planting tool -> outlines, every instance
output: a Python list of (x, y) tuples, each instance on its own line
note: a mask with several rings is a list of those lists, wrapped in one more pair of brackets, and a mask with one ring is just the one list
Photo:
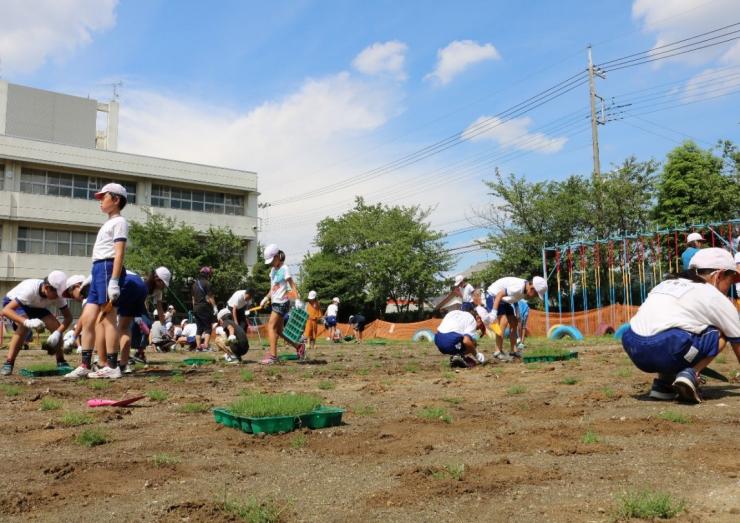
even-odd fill
[(113, 306), (113, 302), (109, 300), (102, 306), (100, 311), (99, 312), (96, 320), (96, 324), (99, 324), (102, 320), (105, 315), (112, 310)]
[(722, 374), (706, 366), (700, 373), (701, 375), (721, 381), (725, 382), (729, 382), (728, 378)]
[(135, 402), (144, 398), (144, 396), (138, 396), (122, 400), (98, 399), (91, 399), (87, 401), (88, 407), (101, 407), (105, 406), (120, 407), (127, 406)]
[(496, 322), (495, 322), (490, 325), (491, 330), (499, 337), (503, 337), (503, 332), (501, 326)]

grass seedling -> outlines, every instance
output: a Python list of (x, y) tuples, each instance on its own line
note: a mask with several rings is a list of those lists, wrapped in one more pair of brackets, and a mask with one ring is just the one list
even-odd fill
[(110, 440), (104, 431), (94, 428), (90, 428), (82, 431), (76, 438), (76, 442), (79, 444), (89, 448), (101, 445), (106, 443)]
[(615, 391), (611, 388), (607, 386), (606, 386), (601, 389), (601, 390), (605, 397), (608, 398), (613, 398), (615, 394)]
[(253, 371), (245, 370), (241, 372), (241, 377), (243, 381), (248, 382), (252, 382), (254, 379), (254, 375)]
[(288, 393), (270, 394), (265, 394), (250, 392), (246, 392), (242, 397), (231, 404), (229, 408), (230, 412), (236, 415), (250, 417), (290, 416), (302, 414), (312, 411), (319, 407), (322, 399), (317, 396), (305, 394), (292, 394)]
[(583, 436), (581, 441), (585, 444), (594, 444), (599, 443), (600, 439), (597, 433), (590, 429)]
[(538, 363), (528, 363), (530, 364), (526, 364), (525, 367), (527, 370), (534, 371), (539, 370), (543, 367)]
[(171, 380), (173, 383), (183, 383), (185, 380), (185, 376), (180, 372), (179, 371), (175, 371), (172, 375)]
[(652, 520), (656, 518), (665, 519), (669, 519), (674, 517), (684, 510), (685, 506), (685, 501), (674, 499), (670, 494), (662, 492), (644, 489), (635, 491), (626, 492), (618, 498), (617, 518), (621, 520), (634, 518), (641, 519), (648, 519)]
[(426, 407), (419, 412), (419, 417), (426, 420), (433, 421), (441, 421), (448, 424), (452, 423), (452, 418), (444, 408), (434, 407)]
[(159, 402), (167, 399), (168, 395), (165, 391), (155, 389), (146, 392), (147, 396), (150, 400)]
[(571, 351), (565, 349), (557, 348), (535, 348), (535, 349), (527, 351), (526, 356), (531, 357), (564, 357), (568, 355)]
[(149, 382), (147, 383), (156, 383), (159, 381), (159, 377), (157, 376), (151, 376), (153, 377), (149, 377), (147, 381)]
[(359, 416), (369, 416), (375, 414), (376, 410), (374, 406), (368, 405), (358, 406), (353, 409), (354, 413)]
[(290, 444), (292, 449), (298, 449), (302, 448), (306, 446), (308, 442), (308, 438), (303, 434), (296, 434), (291, 440)]
[(276, 375), (280, 374), (280, 370), (275, 366), (269, 366), (265, 371), (266, 374), (271, 377), (278, 376)]
[(672, 411), (663, 411), (658, 414), (659, 418), (673, 423), (686, 424), (692, 423), (691, 422), (690, 418), (682, 414)]
[(361, 368), (356, 371), (357, 375), (364, 376), (365, 376), (369, 374), (369, 369), (365, 368)]
[(208, 412), (209, 408), (207, 405), (200, 403), (186, 403), (178, 408), (178, 412), (188, 414), (200, 414)]
[(9, 384), (0, 384), (0, 390), (2, 390), (6, 397), (14, 397), (20, 395), (23, 390), (20, 386)]
[(714, 361), (718, 364), (725, 364), (727, 361), (726, 357), (723, 355), (719, 355), (721, 356), (717, 356)]
[(281, 519), (281, 515), (287, 506), (280, 507), (272, 500), (260, 502), (253, 498), (247, 501), (241, 502), (229, 501), (231, 500), (224, 501), (223, 508), (225, 512), (234, 516), (247, 523), (278, 523)]
[(93, 417), (87, 414), (80, 412), (67, 412), (60, 418), (59, 422), (63, 425), (67, 427), (75, 427), (79, 426), (93, 423), (94, 421)]
[(41, 400), (40, 410), (44, 411), (59, 410), (62, 406), (62, 402), (53, 398), (46, 397)]
[(432, 477), (435, 479), (445, 479), (450, 478), (456, 481), (462, 481), (464, 475), (465, 467), (464, 463), (457, 465), (445, 465), (440, 469), (432, 472)]
[(155, 467), (159, 468), (163, 467), (167, 467), (176, 465), (180, 463), (180, 459), (178, 457), (165, 453), (158, 453), (151, 456), (150, 460)]
[(318, 387), (321, 390), (331, 390), (335, 389), (335, 385), (332, 381), (326, 380), (322, 380), (324, 381), (319, 382)]
[(461, 404), (463, 400), (461, 398), (445, 397), (447, 398), (442, 398), (442, 402), (443, 401), (450, 404), (455, 405)]
[(617, 377), (623, 378), (627, 378), (631, 376), (632, 374), (632, 369), (630, 368), (621, 368), (616, 372)]
[(451, 371), (447, 370), (442, 372), (442, 376), (444, 379), (451, 380), (455, 379), (455, 374)]
[(561, 383), (567, 385), (574, 385), (579, 381), (574, 377), (567, 377), (563, 379)]
[(524, 386), (520, 385), (515, 385), (507, 389), (507, 394), (512, 395), (516, 395), (525, 393), (527, 389)]
[(92, 390), (103, 390), (107, 389), (111, 387), (111, 381), (102, 379), (85, 380), (85, 384)]
[(411, 373), (415, 373), (419, 371), (420, 367), (418, 363), (414, 362), (409, 362), (404, 366), (404, 370), (407, 372)]

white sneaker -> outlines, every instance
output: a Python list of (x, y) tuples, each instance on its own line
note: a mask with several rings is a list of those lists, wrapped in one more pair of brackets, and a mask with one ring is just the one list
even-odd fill
[(78, 367), (63, 376), (63, 379), (68, 379), (70, 380), (87, 377), (91, 370), (82, 366), (78, 366)]
[(125, 368), (123, 372), (125, 374), (131, 374), (134, 372), (134, 368), (136, 368), (130, 363), (128, 363)]
[(225, 353), (224, 358), (225, 363), (230, 364), (236, 364), (240, 363), (240, 360), (234, 356)]
[(118, 367), (112, 368), (106, 366), (97, 371), (89, 373), (86, 377), (93, 379), (117, 379), (121, 378), (122, 374)]

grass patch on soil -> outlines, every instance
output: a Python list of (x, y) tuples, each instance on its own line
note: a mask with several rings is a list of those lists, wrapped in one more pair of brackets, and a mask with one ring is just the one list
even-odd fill
[(248, 370), (245, 370), (240, 373), (241, 379), (245, 382), (251, 382), (253, 381), (255, 376), (253, 372)]
[(68, 412), (63, 414), (59, 421), (63, 426), (69, 427), (75, 427), (90, 424), (94, 422), (94, 418), (87, 414), (80, 412)]
[(353, 413), (359, 416), (368, 416), (372, 415), (376, 413), (376, 408), (371, 405), (360, 405), (352, 409)]
[(356, 373), (357, 375), (362, 376), (367, 376), (369, 373), (370, 372), (368, 368), (361, 368), (356, 371)]
[(42, 399), (40, 406), (40, 410), (44, 411), (48, 411), (57, 410), (61, 408), (63, 404), (61, 401), (50, 397), (46, 397)]
[(159, 402), (164, 401), (168, 398), (167, 392), (158, 389), (147, 391), (147, 396), (150, 400)]
[(84, 381), (88, 388), (92, 390), (103, 390), (107, 389), (111, 387), (111, 381), (103, 379), (89, 379)]
[(419, 364), (415, 362), (409, 362), (404, 366), (404, 370), (405, 372), (414, 373), (419, 372), (420, 368)]
[(587, 444), (595, 444), (600, 442), (600, 438), (597, 433), (590, 429), (583, 435), (581, 439), (582, 443)]
[(611, 388), (607, 386), (606, 386), (601, 389), (601, 391), (607, 399), (608, 398), (613, 398), (615, 395), (615, 391)]
[(684, 510), (685, 506), (685, 501), (675, 498), (668, 493), (644, 489), (627, 492), (618, 497), (617, 504), (616, 517), (619, 519), (628, 519), (632, 518), (643, 519), (669, 519), (674, 517)]
[(574, 377), (565, 377), (561, 382), (562, 384), (569, 385), (574, 385), (578, 383), (578, 379)]
[(227, 513), (234, 516), (247, 523), (278, 523), (281, 519), (282, 512), (287, 508), (287, 505), (283, 506), (279, 506), (274, 500), (259, 501), (254, 498), (242, 502), (227, 500), (223, 502), (223, 510)]
[(621, 368), (616, 372), (617, 377), (623, 378), (627, 378), (631, 376), (632, 376), (632, 369), (630, 368)]
[(155, 453), (150, 458), (151, 463), (157, 468), (173, 466), (179, 464), (181, 460), (177, 457), (166, 453)]
[(442, 402), (443, 401), (450, 404), (455, 405), (461, 404), (464, 401), (460, 398), (448, 397), (442, 398)]
[(547, 347), (540, 348), (536, 348), (532, 350), (526, 350), (526, 357), (564, 357), (570, 354), (571, 351), (566, 349), (561, 348)]
[(426, 407), (419, 412), (419, 417), (426, 420), (431, 421), (441, 421), (448, 424), (452, 423), (452, 417), (448, 413), (446, 409), (437, 407)]
[(458, 465), (446, 465), (432, 472), (431, 476), (435, 479), (440, 479), (440, 480), (449, 478), (458, 481), (462, 481), (464, 476), (465, 468), (465, 464), (460, 464)]
[(172, 373), (171, 382), (176, 383), (182, 383), (185, 381), (185, 377), (181, 372), (177, 371), (176, 371)]
[(22, 387), (16, 385), (8, 384), (0, 384), (0, 390), (4, 393), (6, 397), (14, 397), (20, 395), (23, 391)]
[(332, 390), (336, 387), (335, 383), (329, 380), (324, 380), (320, 382), (319, 381), (318, 388), (321, 390)]
[(291, 448), (295, 449), (299, 449), (304, 447), (308, 444), (308, 439), (305, 434), (296, 434), (291, 440), (290, 444)]
[(246, 393), (243, 397), (232, 403), (228, 408), (231, 413), (239, 416), (252, 417), (292, 416), (314, 411), (321, 403), (321, 399), (317, 396), (309, 394), (300, 394), (282, 393), (274, 394)]
[(51, 372), (57, 370), (57, 365), (54, 363), (40, 363), (26, 366), (25, 369), (34, 372)]
[(516, 395), (525, 393), (527, 390), (525, 386), (519, 385), (515, 385), (507, 389), (507, 394), (512, 395)]
[(82, 431), (75, 439), (78, 444), (89, 448), (105, 444), (110, 441), (106, 433), (100, 429), (90, 428)]
[(691, 423), (691, 419), (683, 414), (673, 411), (663, 411), (658, 414), (658, 418), (671, 422), (681, 424), (687, 424)]
[(186, 403), (177, 408), (178, 412), (188, 414), (200, 414), (208, 412), (209, 408), (207, 405), (200, 403)]

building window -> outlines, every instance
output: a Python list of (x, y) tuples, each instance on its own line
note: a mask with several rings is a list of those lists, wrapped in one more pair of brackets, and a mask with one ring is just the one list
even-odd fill
[[(106, 178), (94, 177), (78, 174), (73, 174), (28, 168), (22, 168), (20, 191), (25, 193), (76, 198), (81, 199), (94, 199), (94, 194), (106, 184), (116, 180)], [(136, 204), (136, 182), (116, 181), (126, 188), (128, 195), (127, 201), (131, 204)]]
[(5, 168), (6, 167), (2, 164), (0, 164), (0, 190), (3, 190), (4, 188)]
[(90, 232), (78, 232), (22, 227), (18, 227), (17, 252), (33, 254), (40, 254), (88, 257), (92, 255), (92, 251), (96, 240), (96, 233)]
[(244, 215), (244, 196), (208, 191), (184, 189), (162, 185), (152, 184), (151, 206), (217, 214), (236, 215)]

